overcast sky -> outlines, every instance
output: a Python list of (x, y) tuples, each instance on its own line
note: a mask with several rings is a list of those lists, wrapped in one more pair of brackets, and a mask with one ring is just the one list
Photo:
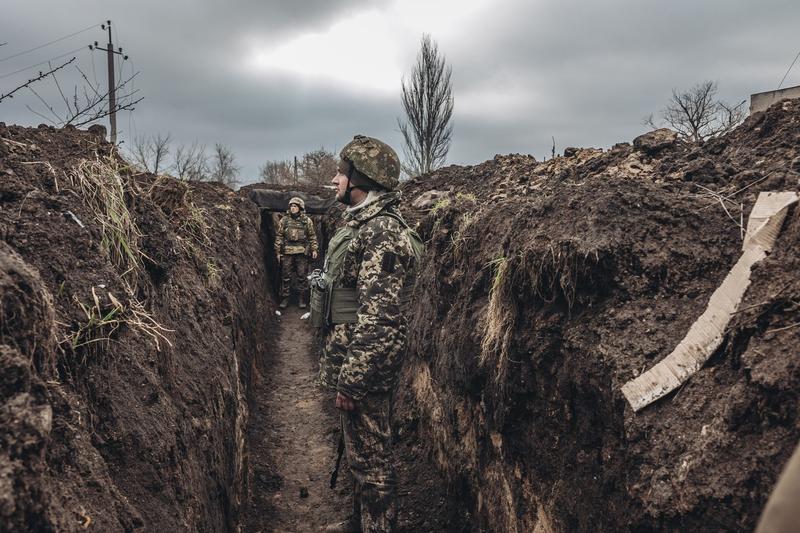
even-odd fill
[[(559, 152), (568, 146), (608, 147), (644, 132), (643, 117), (662, 108), (674, 87), (685, 88), (706, 79), (718, 81), (720, 98), (736, 104), (755, 92), (776, 89), (800, 48), (800, 2), (796, 0), (658, 0), (533, 1), (513, 0), (412, 0), (372, 1), (352, 0), (270, 1), (266, 0), (188, 1), (3, 0), (0, 45), (0, 93), (9, 91), (46, 66), (14, 72), (69, 52), (88, 77), (106, 85), (106, 54), (84, 47), (95, 40), (106, 43), (107, 35), (97, 27), (17, 57), (12, 56), (111, 18), (115, 43), (131, 57), (120, 66), (123, 76), (138, 72), (134, 85), (144, 99), (133, 112), (119, 115), (120, 138), (129, 144), (133, 135), (171, 134), (175, 144), (221, 142), (233, 148), (245, 183), (257, 180), (259, 166), (267, 160), (291, 158), (321, 146), (337, 151), (357, 132), (377, 137), (402, 150), (396, 119), (402, 116), (399, 94), (402, 75), (412, 69), (422, 33), (430, 33), (453, 70), (454, 132), (448, 163), (477, 164), (499, 153), (530, 153), (540, 159), (549, 155), (553, 136)], [(26, 91), (0, 102), (0, 121), (34, 126), (45, 121), (25, 107), (49, 114), (36, 96)], [(65, 107), (51, 80), (34, 85), (58, 113)], [(58, 78), (70, 94), (80, 79), (75, 68)], [(800, 85), (800, 67), (796, 64), (783, 86)]]

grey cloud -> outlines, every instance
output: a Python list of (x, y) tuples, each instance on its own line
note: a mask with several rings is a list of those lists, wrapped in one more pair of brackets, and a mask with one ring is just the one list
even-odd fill
[[(674, 2), (608, 0), (603, 2), (529, 2), (509, 0), (492, 4), (491, 11), (450, 33), (440, 45), (454, 71), (455, 133), (449, 161), (464, 164), (481, 162), (497, 153), (520, 152), (548, 156), (554, 135), (559, 152), (567, 145), (607, 147), (643, 132), (642, 118), (663, 108), (673, 87), (684, 88), (706, 79), (718, 80), (721, 98), (737, 103), (753, 92), (774, 88), (797, 50), (796, 27), (800, 6), (795, 0)], [(377, 5), (365, 0), (294, 2), (193, 2), (182, 0), (166, 10), (146, 1), (112, 6), (93, 0), (76, 9), (55, 1), (25, 2), (15, 0), (7, 10), (15, 23), (4, 29), (0, 41), (33, 45), (89, 24), (90, 12), (114, 19), (120, 41), (141, 73), (136, 85), (147, 98), (132, 115), (120, 118), (121, 127), (141, 133), (171, 132), (177, 142), (223, 142), (233, 147), (246, 178), (253, 179), (264, 160), (289, 157), (323, 145), (332, 150), (345, 144), (353, 133), (374, 134), (401, 150), (396, 121), (401, 112), (398, 95), (364, 94), (353, 89), (276, 74), (266, 77), (249, 76), (233, 69), (244, 36), (257, 36), (265, 43), (281, 41), (303, 32), (327, 29), (331, 23)], [(0, 103), (0, 120), (31, 124), (40, 123), (18, 101), (11, 105)], [(800, 84), (800, 69), (798, 65), (785, 85)], [(89, 37), (84, 35), (62, 44), (78, 46)], [(91, 59), (85, 53), (78, 59), (91, 69)], [(0, 58), (13, 51), (9, 46), (0, 48)], [(416, 47), (417, 34), (406, 39)], [(96, 57), (96, 69), (102, 69), (102, 58)], [(494, 112), (498, 100), (504, 112)], [(0, 75), (9, 69), (0, 62)], [(48, 10), (58, 16), (41, 17)], [(0, 91), (8, 86), (0, 79)]]

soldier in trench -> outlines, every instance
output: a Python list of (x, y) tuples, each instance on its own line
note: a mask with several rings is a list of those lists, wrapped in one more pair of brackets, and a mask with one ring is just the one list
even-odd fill
[(323, 386), (336, 393), (335, 405), (339, 410), (347, 460), (354, 478), (353, 513), (343, 522), (327, 526), (327, 532), (392, 531), (396, 520), (396, 479), (390, 446), (391, 434), (390, 424), (391, 398), (405, 350), (406, 320), (401, 311), (401, 292), (408, 286), (415, 267), (412, 245), (398, 208), (400, 197), (398, 190), (400, 163), (394, 150), (379, 140), (357, 135), (342, 151), (338, 171), (332, 180), (336, 188), (336, 199), (347, 206), (343, 216), (344, 225), (331, 240), (327, 252), (324, 271), (316, 282), (312, 274), (312, 322), (323, 328), (324, 346), (320, 362), (319, 380)]
[(308, 271), (308, 253), (313, 260), (317, 260), (318, 245), (313, 222), (304, 212), (305, 208), (304, 202), (301, 198), (295, 197), (289, 201), (289, 209), (286, 215), (281, 218), (276, 234), (275, 245), (275, 251), (282, 270), (281, 297), (280, 308), (287, 308), (292, 291), (298, 295), (298, 305), (301, 309), (306, 307), (305, 299), (306, 283)]

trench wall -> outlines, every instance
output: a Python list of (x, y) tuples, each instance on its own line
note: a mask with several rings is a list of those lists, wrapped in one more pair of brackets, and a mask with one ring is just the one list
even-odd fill
[(418, 420), (419, 437), (448, 479), (475, 531), (752, 530), (777, 476), (799, 439), (796, 387), (800, 384), (796, 347), (800, 285), (790, 272), (797, 267), (798, 211), (791, 211), (774, 253), (754, 271), (752, 285), (718, 352), (687, 384), (672, 394), (635, 415), (619, 388), (669, 353), (704, 309), (708, 299), (741, 253), (740, 230), (722, 210), (708, 207), (717, 201), (697, 195), (696, 179), (706, 186), (734, 191), (762, 179), (741, 198), (745, 220), (758, 190), (783, 190), (796, 184), (797, 135), (780, 131), (796, 121), (797, 109), (786, 107), (749, 121), (735, 136), (697, 148), (679, 144), (654, 157), (622, 145), (608, 152), (586, 151), (541, 165), (519, 156), (501, 157), (475, 167), (450, 167), (406, 187), (408, 203), (421, 199), (408, 216), (417, 219), (430, 248), (416, 286), (409, 341), (410, 349), (398, 397), (398, 411)]
[[(0, 127), (0, 217), (0, 279), (3, 285), (3, 311), (0, 315), (0, 473), (0, 531), (82, 531), (88, 528), (105, 531), (234, 531), (248, 490), (246, 430), (249, 398), (261, 359), (271, 350), (274, 304), (259, 234), (259, 211), (249, 200), (215, 184), (184, 184), (172, 179), (132, 173), (101, 138), (73, 129)], [(107, 236), (84, 192), (69, 177), (87, 161), (102, 161), (95, 169), (102, 183), (118, 183), (124, 191), (118, 213), (128, 213), (137, 230), (126, 245), (136, 245), (142, 256), (132, 271), (120, 269), (109, 253)], [(109, 200), (98, 192), (102, 208)]]

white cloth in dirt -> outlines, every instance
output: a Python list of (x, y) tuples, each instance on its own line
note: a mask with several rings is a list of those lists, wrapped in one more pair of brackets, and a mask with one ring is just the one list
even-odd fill
[(360, 203), (354, 206), (346, 208), (347, 213), (354, 213), (373, 203), (379, 199), (385, 193), (376, 191), (374, 190), (370, 190), (367, 195), (365, 199)]

